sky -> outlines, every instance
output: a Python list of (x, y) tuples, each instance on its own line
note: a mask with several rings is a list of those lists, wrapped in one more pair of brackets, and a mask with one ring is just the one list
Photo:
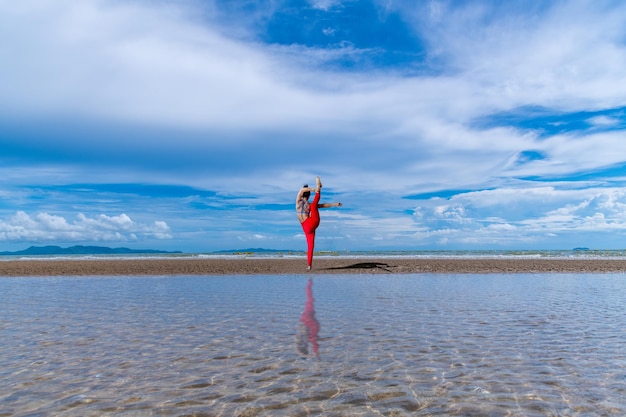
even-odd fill
[(388, 250), (423, 250), (626, 249), (626, 2), (597, 0), (545, 1), (393, 0), (0, 0), (0, 251), (20, 250), (32, 245), (88, 245), (197, 252), (252, 248), (304, 250), (307, 245), (295, 214), (295, 196), (301, 185), (323, 179), (322, 202), (342, 202), (344, 207), (323, 210), (315, 249), (333, 251)]

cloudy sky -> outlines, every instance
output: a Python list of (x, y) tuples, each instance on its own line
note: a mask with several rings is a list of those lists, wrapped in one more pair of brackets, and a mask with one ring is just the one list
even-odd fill
[(298, 188), (320, 176), (324, 184), (323, 201), (342, 201), (344, 208), (324, 210), (317, 240), (318, 250), (405, 249), (409, 250), (625, 248), (626, 239), (626, 3), (619, 0), (526, 1), (388, 0), (0, 0), (0, 250), (18, 250), (29, 246), (89, 244), (201, 252), (244, 248), (305, 249), (305, 241), (295, 215), (294, 200)]

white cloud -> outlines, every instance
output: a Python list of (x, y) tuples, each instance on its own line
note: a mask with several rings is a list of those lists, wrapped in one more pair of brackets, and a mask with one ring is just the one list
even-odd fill
[[(583, 236), (588, 233), (626, 233), (626, 191), (620, 188), (605, 188), (570, 190), (557, 189), (550, 187), (537, 188), (499, 189), (459, 194), (447, 200), (436, 198), (420, 202), (420, 206), (416, 208), (414, 219), (421, 228), (415, 235), (417, 241), (433, 242), (444, 236), (450, 241), (487, 245), (496, 243), (509, 244), (531, 242), (547, 244), (547, 236), (553, 237), (573, 232)], [(565, 240), (554, 239), (562, 245), (573, 244)]]
[[(408, 77), (379, 73), (353, 75), (325, 71), (300, 65), (296, 56), (313, 58), (324, 51), (306, 48), (284, 55), (274, 47), (230, 39), (222, 35), (219, 27), (192, 17), (194, 10), (168, 5), (104, 1), (58, 2), (50, 3), (25, 0), (18, 6), (4, 5), (4, 24), (19, 20), (21, 25), (7, 24), (4, 39), (11, 39), (0, 75), (12, 82), (3, 84), (6, 111), (82, 115), (90, 117), (229, 132), (230, 144), (235, 136), (253, 142), (266, 140), (268, 132), (285, 132), (277, 141), (306, 132), (308, 140), (316, 140), (332, 157), (336, 142), (369, 142), (372, 152), (394, 145), (402, 155), (414, 154), (417, 165), (423, 163), (422, 150), (434, 150), (440, 156), (430, 168), (451, 174), (450, 182), (461, 180), (478, 167), (485, 167), (484, 174), (476, 175), (476, 183), (486, 180), (490, 172), (517, 151), (541, 147), (535, 138), (509, 129), (477, 130), (467, 127), (473, 118), (515, 106), (541, 103), (545, 105), (597, 107), (615, 102), (614, 98), (626, 96), (626, 83), (616, 82), (626, 77), (625, 50), (615, 43), (624, 34), (618, 17), (611, 17), (605, 26), (602, 18), (588, 18), (590, 25), (579, 25), (581, 17), (571, 20), (560, 18), (561, 11), (572, 17), (572, 11), (558, 6), (540, 15), (520, 14), (489, 20), (480, 17), (490, 12), (485, 6), (475, 10), (461, 6), (447, 11), (448, 17), (425, 27), (426, 32), (434, 27), (431, 49), (446, 51), (446, 58), (457, 70), (441, 75)], [(575, 14), (598, 16), (604, 11), (584, 2), (575, 2)], [(195, 149), (199, 142), (182, 137), (179, 144)], [(446, 165), (463, 164), (464, 160), (475, 169), (447, 169)], [(391, 170), (386, 185), (393, 185), (399, 174)], [(205, 141), (225, 141), (218, 135), (205, 135)], [(318, 8), (330, 7), (338, 2), (318, 1)], [(588, 58), (602, 49), (607, 56)], [(561, 170), (572, 169), (573, 164), (563, 163)], [(597, 85), (597, 79), (606, 80), (607, 85)], [(436, 8), (444, 8), (446, 3), (441, 1)]]
[(341, 0), (312, 0), (311, 3), (313, 8), (320, 9), (326, 11), (341, 4)]
[(172, 238), (169, 227), (166, 222), (156, 221), (151, 224), (138, 224), (125, 214), (114, 216), (101, 215), (91, 218), (79, 213), (75, 221), (68, 221), (63, 217), (41, 212), (32, 217), (23, 211), (18, 211), (15, 215), (6, 221), (0, 219), (0, 241), (134, 241), (139, 237), (163, 239)]
[(596, 117), (588, 118), (587, 122), (595, 126), (610, 126), (618, 124), (620, 120), (616, 118), (607, 116), (594, 116)]
[[(379, 75), (363, 84), (365, 78), (323, 73), (292, 64), (293, 56), (276, 56), (272, 48), (234, 41), (219, 34), (218, 28), (201, 25), (181, 9), (163, 6), (147, 8), (136, 5), (111, 2), (56, 2), (59, 12), (50, 16), (48, 9), (38, 10), (32, 4), (28, 14), (13, 11), (6, 18), (21, 20), (22, 27), (6, 31), (22, 50), (17, 59), (7, 56), (7, 77), (13, 80), (7, 96), (18, 98), (11, 105), (26, 111), (40, 106), (40, 111), (58, 111), (87, 112), (97, 116), (191, 126), (242, 127), (242, 117), (247, 126), (293, 128), (303, 122), (314, 128), (319, 120), (333, 123), (328, 130), (367, 120), (376, 120), (393, 125), (421, 114), (440, 115), (442, 111), (462, 120), (463, 113), (476, 108), (476, 101), (492, 96), (481, 81), (473, 86), (458, 78), (426, 79), (421, 82)], [(503, 76), (509, 77), (510, 63), (490, 80), (496, 86)], [(317, 50), (301, 50), (300, 55), (317, 54)], [(32, 84), (38, 86), (37, 92), (31, 89)], [(333, 89), (318, 89), (325, 85)]]
[(481, 113), (491, 108), (505, 109), (530, 104), (535, 104), (569, 110), (604, 108), (623, 105), (626, 86), (622, 81), (625, 73), (626, 55), (623, 41), (625, 34), (624, 17), (626, 9), (623, 3), (609, 1), (600, 3), (587, 0), (576, 0), (563, 2), (543, 2), (509, 1), (505, 3), (436, 1), (428, 2), (423, 9), (411, 2), (404, 3), (403, 14), (413, 22), (415, 30), (428, 41), (430, 60), (439, 65), (451, 79), (463, 79), (476, 89), (473, 96), (464, 96), (473, 106), (474, 111)]
[[(1, 103), (7, 110), (23, 113), (49, 115), (78, 114), (128, 121), (191, 126), (226, 126), (240, 123), (241, 110), (254, 106), (258, 113), (245, 112), (247, 119), (261, 125), (267, 120), (271, 123), (277, 118), (273, 106), (259, 106), (266, 98), (281, 104), (281, 111), (291, 112), (284, 101), (301, 100), (297, 91), (289, 92), (274, 79), (275, 68), (270, 56), (259, 53), (255, 47), (229, 40), (210, 28), (203, 27), (183, 10), (161, 4), (148, 8), (138, 4), (107, 1), (55, 2), (52, 11), (48, 3), (24, 1), (30, 7), (2, 7), (4, 18), (0, 18), (6, 36), (11, 42), (0, 57), (11, 64), (0, 69), (3, 78), (12, 80), (1, 87), (13, 101)], [(296, 111), (300, 106), (290, 106)]]

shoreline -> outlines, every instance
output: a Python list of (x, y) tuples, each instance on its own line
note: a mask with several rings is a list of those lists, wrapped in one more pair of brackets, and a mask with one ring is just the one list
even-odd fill
[(21, 260), (0, 261), (0, 277), (37, 276), (126, 276), (225, 275), (280, 275), (351, 274), (419, 274), (423, 273), (446, 274), (490, 274), (543, 273), (626, 273), (626, 259), (605, 259), (495, 258), (430, 258), (342, 257), (314, 259), (312, 271), (306, 271), (306, 258), (254, 258), (232, 259), (139, 259)]

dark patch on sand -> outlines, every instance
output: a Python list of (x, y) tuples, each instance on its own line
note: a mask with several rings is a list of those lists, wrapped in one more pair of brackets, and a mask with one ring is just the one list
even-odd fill
[(388, 272), (393, 272), (388, 268), (393, 267), (385, 263), (375, 262), (359, 262), (361, 263), (350, 264), (352, 265), (324, 268), (328, 270), (355, 269), (373, 269), (378, 268), (384, 270)]

